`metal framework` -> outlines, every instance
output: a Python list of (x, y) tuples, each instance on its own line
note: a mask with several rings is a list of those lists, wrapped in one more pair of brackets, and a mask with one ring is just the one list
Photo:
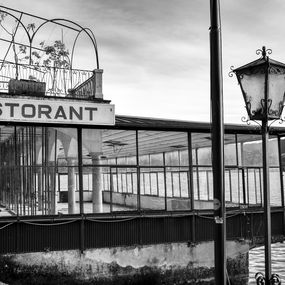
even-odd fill
[[(29, 80), (27, 79), (31, 78), (46, 82), (47, 88), (46, 95), (55, 96), (59, 96), (67, 95), (69, 91), (84, 82), (92, 76), (93, 72), (88, 70), (74, 69), (74, 52), (81, 35), (85, 34), (90, 41), (95, 55), (94, 69), (99, 69), (99, 62), (98, 49), (94, 33), (88, 28), (83, 27), (73, 21), (59, 18), (53, 19), (47, 19), (21, 11), (0, 5), (0, 15), (4, 17), (0, 21), (0, 30), (5, 31), (8, 35), (5, 37), (2, 32), (0, 37), (0, 41), (8, 43), (7, 49), (5, 54), (0, 62), (0, 91), (6, 91), (8, 88), (8, 80), (12, 78)], [(35, 44), (35, 40), (47, 24), (51, 24), (59, 27), (63, 29), (72, 31), (75, 35), (73, 42), (70, 47), (71, 48), (70, 57), (68, 57), (68, 64), (66, 67), (56, 66), (48, 66), (42, 62), (35, 64), (32, 62), (32, 58), (35, 54), (34, 52), (46, 54), (49, 47), (39, 46)], [(20, 60), (15, 47), (29, 50), (27, 54), (28, 62), (23, 64)], [(16, 25), (12, 31), (8, 31), (4, 25), (6, 16), (15, 20)], [(25, 24), (25, 18), (31, 19), (31, 21), (35, 20), (40, 22), (38, 27), (28, 28), (33, 23)], [(13, 60), (7, 58), (9, 52), (13, 54)], [(61, 44), (64, 44), (61, 38)]]

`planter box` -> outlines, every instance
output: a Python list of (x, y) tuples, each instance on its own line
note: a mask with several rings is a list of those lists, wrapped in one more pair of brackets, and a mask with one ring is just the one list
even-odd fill
[(9, 94), (18, 95), (40, 96), (45, 96), (46, 84), (45, 82), (39, 82), (30, 80), (26, 80), (20, 79), (22, 80), (11, 79), (9, 82), (8, 86), (8, 90)]

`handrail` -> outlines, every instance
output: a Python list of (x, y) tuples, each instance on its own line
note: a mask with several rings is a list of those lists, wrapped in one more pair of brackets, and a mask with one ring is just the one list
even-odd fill
[(46, 83), (46, 96), (66, 96), (69, 94), (69, 90), (81, 84), (87, 80), (93, 75), (93, 71), (87, 70), (58, 68), (48, 68), (44, 66), (38, 66), (23, 64), (18, 64), (17, 68), (16, 64), (8, 61), (0, 61), (3, 67), (0, 71), (0, 78), (5, 79), (0, 82), (0, 92), (8, 92), (8, 87), (9, 79), (15, 78), (16, 68), (18, 69), (19, 79), (23, 79), (28, 80), (32, 78), (35, 80)]

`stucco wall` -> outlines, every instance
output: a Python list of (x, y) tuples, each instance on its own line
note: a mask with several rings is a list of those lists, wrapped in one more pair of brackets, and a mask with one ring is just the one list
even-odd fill
[[(213, 242), (206, 242), (197, 244), (177, 243), (124, 247), (118, 247), (86, 250), (82, 255), (79, 251), (61, 251), (18, 254), (1, 256), (0, 269), (0, 280), (9, 284), (14, 280), (20, 279), (22, 284), (117, 284), (115, 285), (125, 284), (214, 284), (214, 246)], [(247, 284), (248, 272), (248, 253), (249, 247), (246, 242), (227, 242), (228, 266), (228, 271), (232, 284)], [(42, 281), (48, 279), (48, 283)]]

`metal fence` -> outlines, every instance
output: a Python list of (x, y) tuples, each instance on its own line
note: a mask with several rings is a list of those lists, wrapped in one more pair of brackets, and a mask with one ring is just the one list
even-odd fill
[(93, 72), (88, 70), (70, 69), (48, 67), (19, 64), (14, 63), (0, 60), (0, 92), (8, 92), (8, 84), (10, 79), (15, 79), (18, 72), (18, 78), (16, 79), (32, 80), (46, 83), (46, 96), (65, 96), (69, 93), (69, 89), (74, 89), (93, 75)]
[[(78, 249), (82, 251), (89, 248), (96, 248), (120, 246), (155, 244), (171, 242), (182, 242), (193, 243), (213, 240), (214, 233), (213, 228), (213, 216), (211, 212), (200, 211), (195, 213), (172, 215), (159, 214), (153, 215), (128, 215), (113, 217), (108, 216), (104, 217), (99, 217), (85, 215), (80, 217), (71, 216), (67, 217), (41, 217), (30, 219), (17, 219), (14, 217), (0, 221), (0, 254), (12, 253), (33, 252)], [(244, 239), (252, 240), (253, 244), (257, 243), (262, 244), (264, 230), (262, 209), (253, 211), (249, 209), (242, 211), (227, 213), (227, 240)], [(284, 209), (276, 208), (272, 208), (272, 231), (273, 241), (281, 241), (284, 237)]]
[[(105, 167), (103, 175), (103, 187), (104, 191), (111, 191), (115, 193), (128, 194), (138, 194), (138, 184), (139, 182), (141, 196), (176, 198), (180, 199), (191, 198), (191, 193), (193, 193), (195, 201), (204, 201), (206, 202), (213, 201), (213, 177), (212, 168), (208, 166), (192, 166), (193, 188), (191, 191), (190, 170), (185, 167), (164, 167), (156, 168), (139, 167), (139, 175), (136, 168), (112, 167), (111, 168)], [(227, 167), (225, 170), (225, 199), (227, 207), (250, 206), (260, 206), (263, 204), (262, 175), (262, 167)], [(271, 195), (271, 204), (275, 206), (282, 206), (281, 198), (280, 171), (278, 167), (270, 167)]]

